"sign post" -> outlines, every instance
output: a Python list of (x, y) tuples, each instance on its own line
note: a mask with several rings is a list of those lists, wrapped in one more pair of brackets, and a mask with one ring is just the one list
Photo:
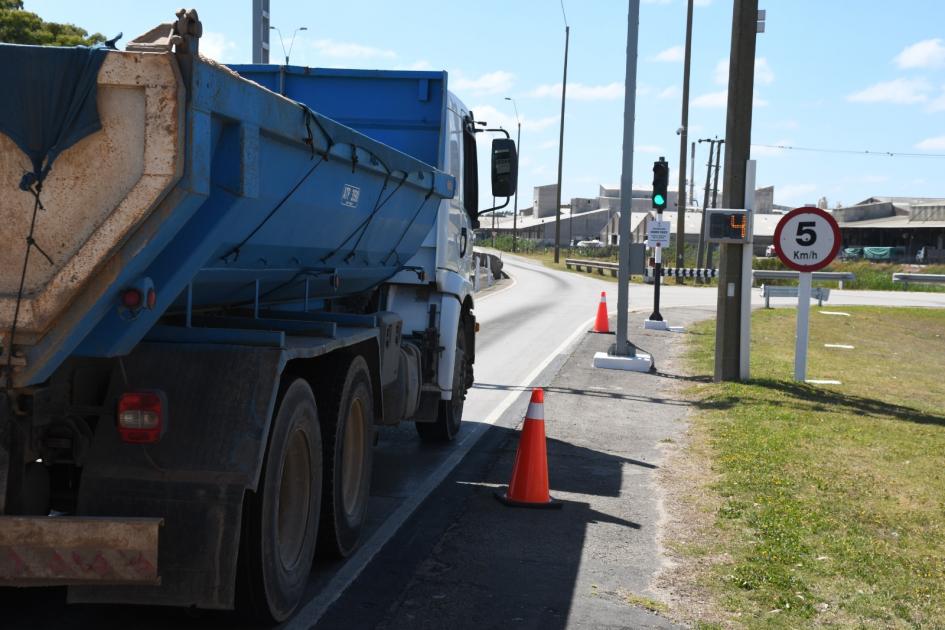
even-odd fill
[(797, 329), (796, 334), (794, 379), (798, 381), (805, 381), (806, 377), (809, 328), (809, 312), (812, 278), (812, 272), (827, 266), (836, 256), (841, 244), (841, 237), (839, 227), (835, 219), (825, 211), (815, 207), (801, 207), (791, 211), (780, 220), (775, 230), (773, 241), (780, 259), (787, 267), (799, 271)]

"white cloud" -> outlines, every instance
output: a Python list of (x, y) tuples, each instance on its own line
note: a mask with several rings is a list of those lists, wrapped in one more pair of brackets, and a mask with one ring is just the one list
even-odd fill
[(506, 92), (510, 90), (514, 84), (514, 74), (500, 70), (484, 74), (478, 77), (470, 78), (459, 75), (456, 76), (451, 87), (458, 92), (467, 92), (477, 94), (496, 94)]
[(433, 70), (434, 68), (431, 63), (425, 60), (419, 60), (405, 67), (405, 69), (409, 70), (418, 71), (422, 71)]
[(685, 50), (683, 46), (673, 46), (658, 53), (652, 57), (652, 61), (665, 62), (680, 62), (684, 60)]
[(893, 80), (874, 84), (858, 92), (848, 95), (847, 100), (854, 102), (888, 103), (901, 104), (913, 104), (928, 101), (928, 93), (931, 89), (931, 85), (924, 79), (908, 79), (900, 78)]
[(315, 49), (319, 55), (334, 59), (355, 59), (359, 60), (376, 59), (393, 59), (398, 56), (394, 51), (372, 47), (352, 42), (341, 42), (330, 39), (319, 39), (311, 42), (311, 47)]
[[(484, 121), (488, 123), (490, 127), (501, 127), (511, 132), (517, 126), (517, 122), (513, 113), (498, 109), (491, 105), (481, 104), (471, 108), (475, 115), (478, 121)], [(558, 124), (559, 117), (555, 115), (536, 119), (526, 117), (522, 117), (521, 120), (523, 130), (534, 131), (539, 131)]]
[(783, 147), (792, 145), (793, 141), (789, 139), (782, 139), (768, 146), (753, 144), (751, 146), (751, 158), (770, 157), (775, 157), (783, 155), (786, 151)]
[(657, 97), (659, 99), (670, 99), (674, 98), (678, 96), (680, 92), (678, 87), (674, 86), (670, 86), (658, 92)]
[(929, 102), (927, 109), (931, 112), (945, 111), (945, 87), (944, 85), (941, 94), (933, 100)]
[(200, 39), (199, 46), (200, 55), (222, 62), (228, 61), (237, 48), (236, 43), (227, 39), (224, 34), (217, 32), (205, 31)]
[(935, 68), (945, 66), (945, 42), (939, 38), (920, 41), (907, 47), (896, 56), (894, 60), (899, 67), (904, 69), (915, 68)]
[(556, 149), (558, 145), (558, 141), (554, 139), (550, 139), (543, 142), (538, 145), (538, 148), (544, 150)]
[(916, 143), (915, 148), (923, 150), (945, 150), (945, 135), (941, 136), (928, 138)]
[[(765, 57), (759, 57), (755, 59), (754, 76), (754, 81), (755, 85), (769, 85), (774, 82), (775, 76), (770, 66)], [(717, 63), (713, 73), (715, 83), (719, 85), (727, 85), (729, 72), (729, 59), (722, 59)]]
[(775, 186), (775, 197), (777, 203), (781, 203), (788, 202), (788, 204), (808, 202), (812, 200), (812, 194), (817, 190), (817, 186), (813, 184), (803, 183), (799, 184), (791, 184)]
[[(589, 101), (614, 100), (622, 98), (624, 87), (622, 82), (614, 82), (609, 84), (599, 85), (587, 85), (580, 83), (569, 83), (567, 87), (567, 99)], [(540, 85), (527, 95), (538, 98), (549, 97), (555, 97), (560, 98), (562, 88), (561, 83)]]
[(698, 108), (705, 108), (726, 107), (727, 103), (727, 91), (725, 90), (703, 94), (693, 99), (691, 103), (692, 106)]

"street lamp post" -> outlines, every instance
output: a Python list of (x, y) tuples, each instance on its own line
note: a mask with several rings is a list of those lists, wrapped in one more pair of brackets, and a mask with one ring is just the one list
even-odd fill
[[(519, 191), (518, 188), (518, 169), (516, 169), (515, 196), (513, 212), (513, 230), (512, 253), (516, 252), (517, 234), (517, 203)], [(512, 97), (505, 97), (505, 100), (512, 102), (516, 117), (517, 127), (517, 133), (516, 148), (520, 161), (521, 157), (520, 143), (521, 129), (521, 123), (516, 102)]]
[(285, 65), (288, 66), (291, 53), (295, 38), (298, 32), (308, 30), (307, 27), (301, 26), (294, 30), (288, 51), (287, 53), (281, 31), (277, 26), (269, 26), (270, 30), (275, 30), (279, 36), (285, 59)]
[(564, 10), (563, 0), (561, 0), (561, 5), (563, 16), (565, 20), (565, 49), (562, 88), (561, 113), (559, 135), (557, 184), (556, 197), (555, 230), (554, 263), (558, 264), (560, 253), (560, 232), (561, 210), (562, 180), (563, 142), (565, 115), (567, 72), (569, 37), (569, 28)]

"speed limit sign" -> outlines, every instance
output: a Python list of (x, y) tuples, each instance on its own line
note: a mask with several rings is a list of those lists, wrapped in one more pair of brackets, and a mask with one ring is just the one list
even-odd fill
[(839, 227), (835, 219), (822, 209), (811, 207), (801, 207), (791, 211), (780, 220), (776, 227), (773, 240), (779, 257), (787, 267), (800, 271), (816, 271), (828, 265), (836, 256), (841, 244), (841, 239)]

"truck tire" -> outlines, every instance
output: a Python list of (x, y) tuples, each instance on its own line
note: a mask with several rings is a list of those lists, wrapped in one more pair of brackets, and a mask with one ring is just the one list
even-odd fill
[(316, 545), (322, 494), (322, 444), (318, 413), (313, 392), (305, 380), (296, 378), (283, 392), (272, 425), (257, 492), (248, 492), (244, 507), (238, 580), (238, 606), (263, 623), (278, 623), (289, 617), (297, 607), (309, 577)]
[(419, 422), (415, 423), (418, 434), (423, 442), (432, 443), (443, 443), (453, 441), (461, 428), (463, 410), (467, 387), (466, 383), (469, 366), (466, 357), (466, 338), (462, 320), (457, 335), (454, 363), (452, 400), (440, 401), (438, 406), (437, 419), (433, 422)]
[(334, 398), (328, 412), (322, 421), (323, 447), (325, 466), (323, 493), (324, 499), (317, 552), (340, 558), (348, 557), (357, 548), (366, 517), (372, 471), (374, 438), (372, 385), (367, 363), (363, 357), (357, 356), (349, 364), (343, 379), (327, 395)]

